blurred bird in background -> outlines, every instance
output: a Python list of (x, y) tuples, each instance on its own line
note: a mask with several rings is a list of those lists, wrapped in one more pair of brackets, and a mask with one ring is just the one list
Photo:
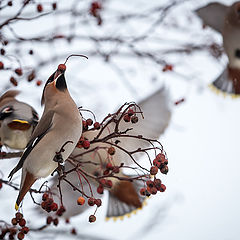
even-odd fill
[(15, 97), (21, 92), (14, 90), (9, 90), (3, 94), (0, 98), (0, 133), (1, 145), (4, 145), (13, 149), (23, 150), (26, 146), (30, 138), (32, 133), (38, 122), (38, 115), (36, 111), (29, 105), (25, 103), (18, 101)]
[(209, 26), (215, 30), (222, 34), (223, 40), (223, 46), (228, 58), (228, 65), (223, 72), (212, 84), (213, 88), (217, 90), (225, 93), (230, 94), (234, 97), (240, 96), (240, 40), (240, 2), (236, 2), (229, 6), (219, 3), (215, 2), (207, 5), (207, 6), (200, 8), (196, 10), (197, 15), (202, 19), (204, 24)]
[[(136, 136), (141, 135), (153, 139), (158, 139), (167, 127), (170, 120), (171, 115), (168, 92), (164, 87), (138, 104), (144, 115), (144, 119), (140, 119), (137, 123), (129, 125), (129, 124), (121, 120), (119, 127), (120, 131), (125, 130), (130, 127), (134, 129), (128, 132)], [(115, 178), (111, 178), (112, 183), (112, 187), (107, 189), (109, 192), (107, 212), (107, 217), (109, 218), (113, 217), (115, 219), (120, 218), (122, 219), (124, 215), (128, 215), (132, 212), (142, 207), (145, 197), (140, 194), (140, 188), (142, 188), (142, 182), (138, 181), (121, 181)], [(89, 150), (97, 147), (99, 148), (96, 155), (92, 152), (87, 153), (82, 156), (78, 156), (87, 151), (82, 148), (75, 148), (70, 158), (78, 160), (81, 165), (82, 170), (90, 174), (97, 176), (99, 171), (106, 167), (109, 162), (109, 151), (105, 151), (111, 147), (110, 144), (98, 143), (91, 144)], [(66, 211), (63, 217), (68, 218), (77, 215), (85, 211), (89, 206), (85, 204), (79, 207), (76, 203), (76, 199), (80, 196), (77, 191), (72, 191), (72, 189), (67, 183), (63, 182), (61, 184), (61, 188), (63, 195), (63, 201)], [(125, 138), (120, 140), (119, 146), (129, 151), (135, 150), (139, 148), (150, 147), (138, 139)], [(129, 156), (123, 151), (116, 149), (114, 155), (111, 156), (115, 166), (119, 166), (122, 163), (127, 166), (133, 163)], [(99, 195), (98, 182), (87, 176), (88, 181), (90, 184), (95, 198), (102, 198), (102, 194)], [(79, 186), (79, 177), (75, 171), (65, 177), (74, 185)], [(100, 130), (91, 131), (83, 132), (82, 138), (86, 138), (90, 141), (96, 137)], [(88, 183), (83, 178), (82, 183), (84, 191), (87, 195), (91, 195)], [(57, 193), (58, 177), (55, 177), (51, 186), (51, 191)], [(111, 125), (103, 131), (103, 137), (110, 134), (113, 130), (115, 124)], [(73, 165), (67, 161), (65, 165), (65, 170), (73, 169)], [(128, 175), (121, 170), (115, 176), (123, 177)], [(139, 161), (142, 154), (138, 152), (137, 159)], [(104, 167), (102, 169), (99, 165)], [(86, 162), (92, 162), (89, 164)]]
[[(26, 148), (18, 164), (11, 172), (9, 177), (12, 177), (18, 170), (22, 168), (22, 174), (19, 194), (16, 203), (15, 208), (17, 210), (25, 195), (33, 184), (37, 179), (46, 177), (52, 173), (58, 166), (58, 160), (65, 161), (73, 151), (82, 133), (82, 118), (76, 105), (68, 91), (64, 75), (66, 68), (65, 64), (60, 64), (57, 69), (49, 78), (45, 85), (42, 96), (42, 104), (45, 104), (44, 112), (28, 143)], [(61, 154), (61, 159), (55, 159), (57, 154)]]

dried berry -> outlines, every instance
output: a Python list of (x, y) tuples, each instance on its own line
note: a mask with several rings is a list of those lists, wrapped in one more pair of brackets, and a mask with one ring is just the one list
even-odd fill
[(41, 80), (37, 80), (36, 83), (37, 87), (38, 86), (42, 85), (42, 81)]
[(57, 203), (52, 203), (51, 206), (51, 210), (53, 211), (57, 211), (58, 207)]
[(17, 236), (19, 240), (20, 240), (24, 239), (25, 235), (23, 234), (25, 233), (19, 232)]
[(168, 173), (168, 167), (169, 166), (165, 165), (164, 166), (160, 168), (161, 173), (166, 174)]
[(19, 221), (20, 220), (23, 218), (23, 214), (19, 212), (18, 211), (15, 215), (17, 220)]
[(103, 204), (102, 203), (101, 199), (95, 199), (94, 202), (97, 206), (98, 207), (99, 207)]
[(59, 222), (58, 218), (56, 218), (53, 220), (53, 224), (56, 226), (57, 226)]
[(18, 222), (16, 218), (12, 218), (11, 222), (13, 225), (17, 225)]
[(64, 64), (59, 64), (58, 66), (58, 70), (62, 72), (64, 72), (66, 69), (66, 65)]
[(23, 227), (26, 225), (26, 221), (23, 217), (19, 222), (19, 224), (22, 228)]
[(161, 184), (161, 186), (159, 190), (160, 192), (164, 192), (166, 190), (166, 186), (163, 184)]
[(77, 233), (75, 228), (72, 228), (71, 233), (71, 234), (76, 235)]
[(155, 187), (154, 186), (154, 182), (152, 180), (148, 180), (146, 183), (149, 188)]
[(124, 119), (125, 122), (130, 122), (131, 118), (129, 115), (125, 115), (123, 119)]
[(136, 116), (132, 116), (131, 119), (132, 124), (133, 123), (137, 123), (138, 121), (138, 117)]
[(107, 163), (106, 165), (106, 169), (110, 170), (114, 170), (112, 169), (114, 168), (111, 163)]
[(46, 222), (49, 226), (52, 222), (53, 220), (53, 218), (51, 216), (48, 216)]
[(146, 194), (146, 188), (141, 188), (140, 190), (140, 194), (143, 196), (147, 195)]
[(25, 227), (22, 228), (21, 231), (22, 232), (25, 234), (27, 234), (29, 232), (29, 228), (25, 226)]
[(108, 148), (108, 152), (110, 155), (114, 155), (115, 153), (115, 148), (111, 146), (111, 147)]
[(104, 189), (102, 185), (99, 185), (97, 189), (97, 191), (99, 194), (103, 194)]
[(156, 175), (158, 172), (158, 167), (154, 166), (152, 166), (150, 170), (150, 174), (152, 175)]
[(42, 200), (45, 201), (49, 198), (49, 194), (48, 193), (44, 193), (42, 196)]
[(15, 86), (19, 85), (18, 84), (17, 80), (13, 77), (10, 77), (10, 82)]
[(38, 12), (42, 12), (43, 10), (43, 8), (41, 4), (38, 4), (37, 6), (37, 10)]
[(88, 149), (90, 146), (90, 142), (88, 140), (84, 140), (82, 145), (84, 149)]
[(0, 69), (4, 69), (4, 65), (3, 62), (0, 61)]
[(5, 55), (5, 51), (2, 47), (0, 51), (1, 55)]
[(100, 130), (100, 123), (99, 122), (95, 122), (94, 124), (94, 128), (98, 130), (99, 128)]
[(21, 68), (17, 68), (16, 70), (15, 68), (15, 73), (20, 76), (23, 74), (22, 71), (22, 69)]
[(89, 218), (89, 222), (91, 223), (96, 221), (96, 217), (94, 215), (90, 215)]
[(89, 126), (91, 126), (93, 124), (93, 120), (89, 118), (89, 119), (86, 120), (86, 124)]
[(55, 10), (56, 10), (57, 6), (57, 3), (55, 2), (53, 3), (52, 4), (52, 9)]
[(93, 206), (95, 203), (95, 199), (93, 198), (89, 198), (88, 200), (88, 204), (89, 206)]

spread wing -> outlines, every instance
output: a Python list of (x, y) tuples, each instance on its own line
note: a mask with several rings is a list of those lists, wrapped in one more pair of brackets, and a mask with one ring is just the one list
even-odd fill
[(200, 8), (195, 11), (199, 17), (203, 20), (204, 24), (208, 25), (209, 26), (219, 32), (222, 33), (223, 28), (224, 26), (224, 22), (227, 11), (229, 7), (220, 3), (214, 2), (215, 3), (211, 3), (204, 7)]
[(48, 111), (40, 120), (37, 126), (34, 131), (30, 140), (27, 145), (27, 146), (22, 156), (17, 165), (10, 173), (8, 177), (11, 179), (14, 174), (20, 169), (21, 169), (25, 160), (30, 153), (37, 144), (47, 133), (50, 129), (52, 125), (52, 120), (54, 115), (54, 111)]

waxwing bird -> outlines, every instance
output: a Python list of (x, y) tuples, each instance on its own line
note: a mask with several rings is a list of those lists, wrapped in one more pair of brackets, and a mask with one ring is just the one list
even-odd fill
[(197, 9), (196, 12), (206, 25), (210, 26), (221, 34), (223, 38), (223, 46), (228, 58), (228, 65), (221, 75), (214, 81), (212, 85), (215, 89), (232, 95), (233, 96), (240, 96), (240, 40), (239, 42), (240, 34), (240, 2), (235, 2), (230, 6), (226, 6), (222, 4), (214, 2), (207, 5), (207, 6)]
[[(120, 127), (121, 131), (130, 127), (134, 129), (128, 133), (134, 135), (141, 135), (153, 139), (158, 139), (167, 127), (171, 117), (171, 112), (169, 104), (169, 98), (167, 90), (163, 88), (138, 104), (144, 113), (144, 119), (139, 119), (138, 123), (130, 125), (121, 120)], [(107, 212), (107, 217), (119, 217), (128, 214), (142, 206), (144, 199), (139, 193), (140, 188), (142, 188), (142, 183), (138, 182), (121, 181), (111, 178), (113, 185), (109, 192)], [(80, 207), (76, 205), (76, 200), (80, 194), (76, 191), (72, 191), (68, 184), (62, 181), (61, 187), (64, 198), (64, 205), (67, 211), (64, 214), (65, 217), (69, 217), (80, 214), (88, 208), (87, 204)], [(70, 158), (74, 158), (81, 162), (85, 163), (90, 161), (99, 164), (101, 158), (101, 164), (106, 165), (109, 156), (106, 150), (100, 148), (105, 147), (110, 147), (110, 145), (103, 143), (93, 143), (89, 150), (96, 147), (99, 147), (98, 153), (95, 158), (93, 152), (85, 154), (81, 157), (77, 156), (87, 150), (80, 148), (75, 148)], [(148, 147), (148, 145), (145, 146), (142, 141), (136, 139), (124, 138), (118, 145), (130, 151), (135, 150), (139, 148)], [(112, 156), (116, 167), (123, 163), (127, 165), (132, 164), (130, 157), (122, 151), (117, 148), (115, 154)], [(82, 164), (81, 168), (89, 174), (96, 175), (96, 166), (93, 164)], [(97, 193), (98, 182), (97, 182), (91, 178), (87, 178), (92, 187), (92, 189), (95, 198), (100, 198), (103, 196)], [(79, 183), (79, 179), (76, 172), (73, 172), (65, 177), (77, 187)], [(83, 133), (82, 137), (86, 137), (90, 141), (96, 137), (100, 130), (93, 131), (88, 131)], [(102, 137), (103, 137), (109, 134), (113, 131), (114, 125), (110, 125), (109, 128), (104, 130)], [(57, 193), (57, 186), (58, 182), (56, 177), (52, 183), (51, 190)], [(87, 182), (83, 180), (82, 183), (84, 191), (89, 195), (89, 186)], [(65, 165), (66, 171), (74, 167), (72, 163), (67, 161)], [(121, 171), (116, 175), (120, 177), (126, 176), (126, 174)], [(141, 154), (137, 156), (138, 161), (142, 155)]]
[(0, 134), (1, 144), (9, 147), (15, 149), (23, 150), (26, 146), (30, 138), (32, 133), (38, 122), (38, 115), (36, 111), (29, 105), (25, 103), (18, 101), (15, 97), (21, 92), (14, 90), (9, 90), (3, 94), (0, 98)]
[(66, 67), (64, 64), (60, 64), (55, 72), (50, 76), (45, 85), (42, 96), (42, 104), (45, 104), (44, 112), (28, 143), (26, 148), (17, 166), (11, 171), (9, 177), (12, 177), (22, 167), (22, 174), (19, 194), (16, 203), (15, 207), (17, 210), (25, 195), (36, 180), (40, 178), (44, 178), (48, 176), (58, 167), (58, 163), (54, 159), (57, 152), (58, 154), (64, 145), (64, 150), (61, 154), (64, 162), (72, 152), (76, 145), (82, 133), (82, 118), (76, 105), (68, 91), (64, 75)]

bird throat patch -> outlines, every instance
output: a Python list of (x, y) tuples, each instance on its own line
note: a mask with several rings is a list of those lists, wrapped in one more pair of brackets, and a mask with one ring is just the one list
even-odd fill
[(11, 129), (16, 130), (26, 131), (27, 130), (31, 127), (31, 124), (29, 122), (21, 120), (16, 119), (16, 120), (11, 121), (13, 122), (8, 123), (8, 127)]

